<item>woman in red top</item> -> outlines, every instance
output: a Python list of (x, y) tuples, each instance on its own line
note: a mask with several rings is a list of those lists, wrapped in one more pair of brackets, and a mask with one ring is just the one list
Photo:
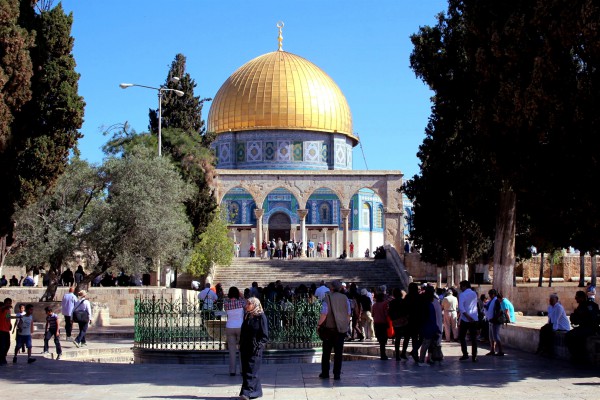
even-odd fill
[(372, 307), (372, 313), (374, 324), (375, 336), (376, 336), (380, 346), (380, 360), (387, 360), (388, 358), (386, 354), (386, 346), (388, 338), (387, 332), (388, 326), (387, 315), (388, 317), (388, 302), (385, 301), (384, 293), (378, 292), (375, 296), (375, 303)]

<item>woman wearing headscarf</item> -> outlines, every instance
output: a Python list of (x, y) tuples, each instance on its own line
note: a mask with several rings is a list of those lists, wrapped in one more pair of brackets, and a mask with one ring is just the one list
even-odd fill
[(240, 394), (240, 399), (245, 400), (262, 397), (262, 389), (260, 381), (260, 369), (262, 361), (263, 350), (269, 339), (268, 332), (268, 323), (261, 304), (257, 298), (252, 297), (247, 300), (245, 308), (246, 313), (244, 319), (241, 329), (240, 346), (240, 355), (243, 381)]

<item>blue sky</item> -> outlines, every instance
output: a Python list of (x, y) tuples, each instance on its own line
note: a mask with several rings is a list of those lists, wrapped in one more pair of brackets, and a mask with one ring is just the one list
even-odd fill
[[(98, 164), (103, 158), (101, 147), (108, 137), (102, 136), (102, 127), (127, 121), (138, 132), (147, 131), (148, 109), (157, 107), (156, 92), (140, 88), (120, 89), (118, 83), (128, 82), (157, 87), (164, 82), (170, 65), (176, 54), (181, 53), (187, 57), (187, 71), (198, 84), (195, 95), (212, 98), (226, 79), (239, 67), (251, 59), (277, 49), (277, 21), (285, 21), (283, 50), (302, 56), (317, 65), (333, 78), (347, 98), (353, 115), (354, 131), (360, 136), (369, 170), (401, 170), (408, 178), (418, 172), (417, 150), (424, 137), (424, 131), (430, 111), (431, 93), (409, 68), (409, 58), (412, 48), (409, 38), (421, 26), (434, 24), (436, 14), (446, 9), (447, 3), (442, 0), (383, 0), (379, 1), (325, 0), (248, 1), (244, 0), (105, 0), (101, 1), (63, 0), (63, 7), (74, 14), (73, 35), (75, 39), (74, 53), (78, 71), (81, 75), (79, 91), (86, 101), (85, 120), (82, 130), (84, 137), (79, 144), (83, 158)], [(367, 169), (358, 145), (354, 151), (354, 169)], [(209, 114), (205, 107), (204, 118)]]

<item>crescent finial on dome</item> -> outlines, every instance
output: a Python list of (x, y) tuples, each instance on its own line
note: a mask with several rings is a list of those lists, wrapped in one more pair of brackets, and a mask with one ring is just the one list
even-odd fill
[(276, 25), (276, 26), (279, 30), (278, 43), (278, 51), (283, 51), (282, 44), (283, 38), (282, 33), (282, 29), (284, 26), (284, 25), (283, 21), (279, 21)]

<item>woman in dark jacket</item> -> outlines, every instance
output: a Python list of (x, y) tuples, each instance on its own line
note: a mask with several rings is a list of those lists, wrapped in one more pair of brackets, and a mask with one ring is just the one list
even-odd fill
[[(422, 341), (419, 334), (422, 322), (423, 302), (419, 294), (419, 290), (418, 286), (415, 282), (411, 282), (408, 287), (408, 295), (403, 299), (408, 315), (408, 324), (406, 330), (406, 334), (411, 337), (412, 347), (410, 354), (415, 362), (419, 363), (419, 356), (418, 352)], [(408, 341), (406, 339), (403, 343), (401, 358), (406, 358), (406, 353), (408, 345)]]
[(400, 353), (400, 345), (403, 338), (407, 348), (410, 338), (407, 327), (408, 323), (408, 314), (404, 300), (404, 293), (397, 287), (393, 292), (394, 299), (389, 302), (389, 315), (392, 320), (395, 336), (394, 344), (395, 346), (395, 354), (396, 360), (407, 359), (406, 350), (402, 353)]
[(239, 398), (244, 400), (262, 397), (262, 390), (259, 373), (262, 362), (263, 349), (268, 341), (268, 323), (261, 304), (256, 297), (249, 298), (245, 307), (246, 313), (241, 329), (240, 344), (240, 354), (243, 382)]

